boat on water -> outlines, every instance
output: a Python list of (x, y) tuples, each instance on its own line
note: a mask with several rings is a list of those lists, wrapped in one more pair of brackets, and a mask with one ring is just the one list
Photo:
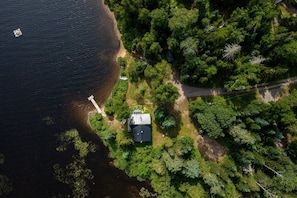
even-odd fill
[(22, 32), (20, 28), (13, 30), (14, 35), (15, 37), (19, 37), (22, 36)]

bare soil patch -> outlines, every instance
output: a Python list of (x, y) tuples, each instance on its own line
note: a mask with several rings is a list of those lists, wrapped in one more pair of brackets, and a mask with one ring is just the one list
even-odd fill
[(203, 157), (212, 161), (220, 162), (223, 158), (226, 153), (226, 151), (225, 147), (219, 144), (216, 140), (212, 139), (205, 135), (203, 136), (199, 136), (198, 141), (199, 141), (198, 148)]
[[(198, 148), (202, 155), (204, 157), (210, 160), (218, 162), (223, 159), (223, 158), (226, 153), (226, 149), (215, 140), (210, 138), (206, 136), (203, 137), (199, 135), (197, 128), (192, 121), (189, 110), (189, 102), (187, 98), (187, 95), (192, 92), (192, 87), (189, 87), (182, 85), (180, 81), (176, 72), (173, 72), (171, 76), (172, 81), (170, 81), (178, 90), (180, 94), (180, 96), (177, 100), (175, 104), (174, 109), (180, 113), (181, 117), (181, 122), (182, 124), (180, 132), (180, 136), (186, 135), (191, 137), (194, 141), (194, 145)], [(206, 92), (204, 91), (208, 89), (203, 89), (202, 92), (199, 90), (200, 94)], [(212, 95), (216, 95), (218, 94), (214, 94)]]

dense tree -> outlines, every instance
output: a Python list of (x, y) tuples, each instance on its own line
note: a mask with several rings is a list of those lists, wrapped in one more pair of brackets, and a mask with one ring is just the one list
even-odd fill
[(167, 115), (166, 109), (161, 107), (158, 107), (154, 112), (154, 116), (156, 121), (159, 122), (163, 122), (163, 121)]
[(196, 159), (191, 159), (193, 160), (186, 161), (183, 166), (182, 173), (184, 175), (189, 178), (193, 179), (198, 178), (199, 174), (200, 174), (200, 170), (199, 163)]
[[(116, 14), (125, 47), (129, 50), (146, 57), (152, 65), (136, 63), (127, 68), (130, 82), (140, 82), (145, 78), (151, 89), (152, 101), (159, 106), (172, 107), (178, 95), (174, 87), (164, 83), (164, 79), (168, 76), (164, 60), (162, 64), (152, 64), (164, 57), (163, 50), (170, 50), (176, 59), (172, 64), (178, 71), (182, 82), (207, 86), (225, 87), (229, 91), (250, 89), (256, 84), (295, 74), (296, 52), (296, 19), (290, 16), (281, 4), (275, 5), (274, 1), (257, 0), (245, 1), (209, 1), (205, 0), (185, 1), (155, 0), (151, 1), (107, 0)], [(117, 159), (115, 164), (126, 171), (128, 175), (139, 176), (139, 179), (150, 179), (153, 187), (160, 197), (263, 197), (270, 193), (285, 196), (296, 194), (294, 173), (297, 169), (285, 153), (294, 160), (295, 156), (294, 147), (297, 132), (296, 115), (297, 111), (296, 98), (290, 97), (266, 105), (250, 95), (236, 95), (221, 101), (211, 97), (191, 101), (189, 107), (192, 118), (197, 121), (203, 131), (211, 138), (218, 138), (226, 148), (228, 157), (217, 163), (206, 162), (199, 157), (191, 141), (179, 138), (175, 139), (164, 138), (161, 146), (152, 149), (152, 154), (147, 150), (139, 150), (138, 145), (133, 143), (129, 134), (118, 133), (107, 136), (104, 124), (94, 124), (100, 131), (101, 137), (105, 137), (113, 156)], [(125, 106), (125, 90), (120, 90), (116, 99), (107, 103), (107, 111), (118, 116), (121, 106)], [(154, 113), (157, 124), (162, 128), (174, 125), (167, 113), (158, 108)], [(286, 180), (277, 176), (267, 166), (290, 178)], [(281, 148), (287, 147), (286, 153)]]
[(190, 185), (190, 184), (186, 182), (180, 185), (179, 189), (181, 192), (186, 192), (187, 194), (190, 198), (194, 198), (198, 197), (201, 198), (205, 198), (209, 197), (209, 196), (200, 183), (198, 183), (195, 185)]
[(223, 136), (224, 136), (223, 129), (225, 129), (229, 128), (236, 119), (235, 112), (224, 104), (224, 99), (221, 100), (223, 101), (218, 100), (212, 104), (213, 103), (208, 104), (201, 100), (202, 99), (197, 99), (197, 100), (190, 102), (189, 107), (190, 111), (192, 115), (198, 122), (201, 126), (201, 127), (209, 136), (213, 138), (217, 138)]
[(203, 113), (199, 113), (194, 116), (197, 118), (198, 122), (201, 126), (201, 128), (210, 136), (208, 137), (217, 138), (223, 136), (223, 131), (219, 124), (215, 119), (215, 115), (213, 113), (209, 112), (205, 112)]
[(118, 133), (117, 132), (116, 138), (117, 142), (119, 145), (120, 146), (126, 147), (134, 144), (133, 140), (132, 139), (130, 134), (126, 131), (122, 131)]
[(163, 61), (159, 62), (154, 66), (148, 65), (144, 71), (144, 75), (148, 81), (148, 82), (153, 89), (157, 88), (163, 81), (169, 78), (168, 69), (169, 71), (170, 66), (165, 60), (161, 60)]
[(222, 182), (215, 174), (210, 173), (206, 175), (205, 174), (204, 179), (203, 177), (205, 183), (210, 186), (210, 193), (215, 196), (219, 196), (223, 197), (225, 196), (224, 189), (224, 184)]
[(191, 28), (197, 21), (198, 19), (198, 9), (195, 9), (189, 10), (185, 8), (177, 8), (172, 10), (172, 16), (173, 17), (169, 18), (169, 27), (173, 34), (180, 38), (184, 38), (185, 35), (183, 34), (186, 34), (187, 29)]
[(168, 13), (164, 10), (166, 9), (160, 8), (161, 9), (157, 8), (159, 9), (154, 9), (151, 13), (150, 15), (151, 19), (151, 26), (152, 28), (157, 30), (160, 29), (166, 29), (167, 26), (168, 28)]
[(190, 56), (196, 56), (198, 52), (198, 46), (199, 42), (198, 39), (192, 37), (188, 37), (180, 43), (180, 47), (183, 51), (183, 54), (185, 57)]
[(147, 145), (143, 147), (136, 147), (134, 152), (131, 152), (131, 154), (128, 159), (128, 167), (127, 172), (129, 175), (137, 177), (140, 180), (144, 180), (149, 179), (150, 176), (152, 171), (151, 165), (152, 161), (152, 156), (151, 158), (152, 151), (152, 147), (148, 145)]
[(287, 151), (291, 159), (295, 161), (296, 163), (297, 161), (297, 140), (295, 140), (291, 142), (288, 147)]
[(229, 134), (235, 139), (233, 140), (239, 144), (250, 144), (250, 145), (254, 144), (256, 140), (252, 135), (252, 134), (248, 132), (248, 131), (244, 129), (239, 126), (232, 126), (229, 131)]
[(169, 130), (175, 128), (177, 125), (176, 120), (174, 116), (169, 116), (165, 117), (161, 125), (161, 128), (167, 130)]
[(177, 89), (172, 83), (168, 83), (168, 84), (161, 85), (156, 89), (153, 91), (152, 100), (154, 103), (162, 105), (172, 106), (175, 102), (179, 96), (179, 93)]
[(288, 63), (295, 64), (297, 63), (297, 41), (292, 41), (288, 43), (278, 47), (274, 50), (276, 54), (279, 58), (280, 59), (284, 60)]
[(144, 25), (148, 25), (150, 21), (150, 15), (151, 15), (150, 11), (146, 8), (142, 8), (139, 12), (138, 16), (138, 20)]

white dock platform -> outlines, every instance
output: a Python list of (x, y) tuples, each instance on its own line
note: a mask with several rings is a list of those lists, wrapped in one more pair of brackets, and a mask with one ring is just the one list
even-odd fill
[(102, 114), (102, 112), (99, 106), (94, 99), (94, 96), (92, 95), (88, 97), (88, 100), (91, 101), (98, 112), (100, 114)]
[(19, 37), (22, 36), (22, 32), (20, 28), (17, 28), (19, 29), (13, 30), (13, 32), (15, 37)]

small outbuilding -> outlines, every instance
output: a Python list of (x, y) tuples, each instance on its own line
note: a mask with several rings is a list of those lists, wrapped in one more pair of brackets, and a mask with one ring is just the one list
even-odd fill
[(152, 140), (151, 120), (150, 114), (144, 114), (139, 110), (134, 110), (128, 120), (128, 132), (131, 132), (133, 137), (133, 141), (141, 143), (146, 142), (151, 142)]

